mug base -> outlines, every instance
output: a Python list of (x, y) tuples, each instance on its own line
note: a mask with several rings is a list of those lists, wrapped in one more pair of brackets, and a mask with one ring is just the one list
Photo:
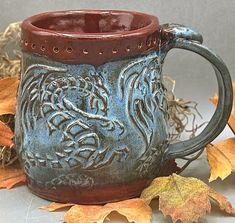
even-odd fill
[(94, 205), (98, 204), (102, 204), (124, 200), (136, 197), (139, 197), (144, 188), (145, 188), (150, 184), (151, 180), (147, 179), (143, 179), (136, 181), (129, 182), (121, 184), (111, 185), (99, 187), (92, 188), (92, 189), (77, 187), (61, 186), (51, 189), (40, 187), (34, 184), (32, 180), (27, 179), (27, 185), (30, 191), (34, 194), (38, 196), (47, 200), (57, 202), (64, 203), (87, 204)]

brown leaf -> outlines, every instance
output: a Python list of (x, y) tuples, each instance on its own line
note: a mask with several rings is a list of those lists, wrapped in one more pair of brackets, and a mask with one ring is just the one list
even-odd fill
[(46, 210), (50, 212), (56, 211), (62, 209), (70, 207), (76, 205), (72, 203), (68, 203), (64, 204), (65, 203), (59, 203), (53, 202), (48, 205), (40, 207), (40, 209)]
[(21, 184), (25, 184), (26, 180), (25, 173), (24, 175), (23, 171), (20, 166), (18, 162), (14, 164), (5, 168), (0, 168), (0, 188), (5, 188), (10, 189), (17, 185)]
[(12, 130), (4, 123), (1, 120), (0, 123), (0, 146), (11, 146), (13, 142), (12, 143), (13, 134)]
[(207, 145), (207, 157), (209, 164), (211, 168), (211, 175), (209, 179), (210, 182), (215, 180), (219, 177), (223, 180), (228, 176), (230, 175), (232, 171), (235, 171), (235, 138), (230, 138), (225, 140), (224, 140), (214, 145), (212, 144)]
[(129, 222), (142, 223), (150, 223), (152, 214), (151, 208), (146, 204), (144, 200), (140, 199), (129, 199), (131, 200), (127, 200), (119, 202), (113, 203), (109, 203), (103, 206), (89, 205), (76, 205), (71, 208), (65, 215), (64, 220), (65, 223), (103, 223), (105, 219), (111, 212), (116, 211), (120, 214), (126, 217)]
[[(228, 125), (229, 125), (231, 129), (234, 133), (235, 135), (235, 81), (234, 79), (232, 83), (233, 87), (233, 107), (230, 117), (228, 121)], [(209, 100), (215, 105), (217, 105), (218, 101), (218, 96), (216, 95), (212, 97)]]
[(0, 80), (0, 115), (7, 114), (15, 114), (16, 104), (16, 95), (18, 84), (19, 82), (18, 77), (8, 77), (10, 78), (5, 78)]
[(165, 216), (170, 215), (174, 223), (175, 221), (180, 220), (184, 223), (188, 223), (197, 222), (204, 215), (211, 210), (210, 198), (216, 201), (220, 208), (230, 214), (235, 216), (235, 209), (233, 209), (231, 205), (224, 196), (218, 193), (213, 190), (203, 182), (195, 178), (187, 178), (174, 174), (168, 177), (161, 177), (157, 178), (152, 182), (150, 186), (143, 191), (141, 195), (141, 198), (145, 199), (147, 203), (150, 203), (152, 199), (159, 197), (159, 208)]

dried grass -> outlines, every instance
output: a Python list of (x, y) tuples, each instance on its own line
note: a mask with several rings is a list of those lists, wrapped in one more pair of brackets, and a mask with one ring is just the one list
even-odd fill
[(175, 89), (176, 81), (172, 79), (172, 78), (168, 76), (164, 76), (163, 83), (167, 90), (167, 97), (169, 114), (170, 136), (170, 141), (172, 142), (179, 141), (181, 137), (182, 133), (188, 133), (189, 138), (195, 137), (196, 134), (198, 130), (202, 128), (206, 123), (207, 122), (203, 122), (203, 123), (198, 125), (196, 121), (197, 121), (198, 117), (202, 120), (202, 117), (197, 108), (198, 104), (197, 102), (188, 100), (185, 100), (181, 98), (177, 98), (175, 94)]
[[(18, 22), (10, 24), (5, 31), (0, 33), (0, 79), (7, 77), (15, 76), (20, 74), (21, 66), (20, 42), (20, 26), (21, 22)], [(13, 163), (17, 160), (17, 157), (16, 152), (13, 146), (11, 147), (3, 146), (5, 147), (0, 147), (0, 163), (2, 167), (7, 166)], [(14, 116), (12, 115), (2, 115), (1, 117), (0, 115), (0, 120), (4, 122), (13, 130), (14, 130)]]
[(18, 75), (20, 72), (21, 67), (20, 65), (21, 61), (20, 46), (19, 47), (20, 39), (20, 26), (21, 22), (17, 22), (9, 25), (4, 32), (0, 33), (0, 78), (4, 78), (5, 77)]

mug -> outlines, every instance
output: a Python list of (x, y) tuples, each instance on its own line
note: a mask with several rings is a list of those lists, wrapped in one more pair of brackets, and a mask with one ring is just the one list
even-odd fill
[[(22, 24), (22, 32), (21, 45), (23, 53), (22, 70), (17, 98), (17, 106), (15, 126), (15, 142), (20, 161), (27, 177), (27, 182), (29, 189), (40, 197), (59, 202), (70, 202), (86, 204), (96, 204), (116, 201), (138, 196), (141, 192), (155, 177), (159, 176), (163, 165), (167, 160), (183, 157), (199, 150), (212, 141), (224, 128), (229, 117), (232, 105), (232, 85), (228, 69), (222, 60), (214, 53), (202, 44), (202, 37), (197, 31), (178, 24), (171, 24), (159, 25), (157, 17), (138, 12), (106, 10), (82, 10), (78, 11), (63, 11), (43, 13), (26, 19)], [(162, 83), (162, 69), (165, 58), (169, 50), (175, 48), (185, 49), (199, 54), (211, 63), (215, 71), (219, 88), (219, 101), (215, 112), (211, 120), (202, 132), (194, 138), (173, 144), (169, 143), (169, 121), (166, 91)]]

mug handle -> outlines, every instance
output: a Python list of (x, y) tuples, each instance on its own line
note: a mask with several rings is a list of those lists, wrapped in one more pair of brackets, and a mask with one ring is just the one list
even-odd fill
[(160, 33), (160, 52), (166, 55), (169, 50), (173, 48), (178, 48), (188, 50), (196, 53), (200, 55), (209, 61), (212, 65), (215, 71), (216, 76), (218, 85), (219, 100), (214, 114), (208, 124), (201, 133), (197, 136), (191, 139), (169, 145), (164, 154), (164, 158), (168, 159), (181, 158), (191, 154), (203, 148), (204, 147), (219, 135), (226, 125), (229, 118), (231, 112), (233, 99), (231, 78), (228, 70), (222, 59), (218, 56), (212, 51), (202, 44), (203, 39), (201, 35), (196, 31), (190, 28), (186, 27), (182, 25), (174, 24), (166, 24), (161, 26)]

